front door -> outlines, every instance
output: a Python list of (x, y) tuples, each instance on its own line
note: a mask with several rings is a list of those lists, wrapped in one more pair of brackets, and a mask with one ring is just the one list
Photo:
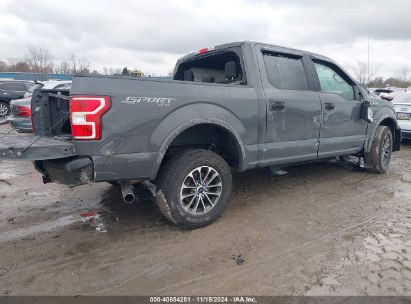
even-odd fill
[(260, 69), (263, 87), (267, 105), (265, 165), (276, 165), (294, 162), (316, 159), (318, 150), (321, 114), (321, 102), (317, 93), (312, 88), (306, 60), (302, 54), (281, 50), (262, 48), (259, 53)]
[(322, 102), (322, 116), (320, 138), (319, 157), (322, 158), (348, 154), (353, 154), (362, 150), (366, 138), (367, 122), (361, 118), (361, 112), (362, 102), (355, 92), (355, 84), (348, 75), (347, 75), (335, 64), (325, 61), (314, 59), (314, 65), (320, 87), (319, 96)]

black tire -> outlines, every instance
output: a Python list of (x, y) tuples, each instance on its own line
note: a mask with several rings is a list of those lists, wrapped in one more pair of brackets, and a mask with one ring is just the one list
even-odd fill
[(375, 132), (371, 148), (369, 152), (364, 154), (364, 160), (365, 166), (369, 171), (377, 173), (384, 173), (388, 170), (392, 154), (393, 144), (393, 136), (391, 131), (389, 127), (385, 126), (379, 126)]
[[(10, 114), (10, 107), (8, 103), (4, 101), (0, 101), (0, 118), (3, 118)], [(3, 111), (6, 110), (6, 111), (4, 114)]]
[[(230, 198), (232, 190), (232, 178), (230, 169), (225, 160), (217, 154), (209, 150), (195, 149), (190, 149), (181, 152), (173, 156), (160, 171), (157, 181), (157, 191), (156, 200), (159, 208), (165, 217), (178, 226), (185, 229), (196, 229), (207, 225), (213, 222), (220, 216), (227, 204)], [(195, 181), (194, 176), (203, 181), (191, 190), (185, 186), (193, 187)], [(181, 200), (182, 195), (186, 195), (190, 197)], [(214, 195), (218, 192), (221, 196)]]

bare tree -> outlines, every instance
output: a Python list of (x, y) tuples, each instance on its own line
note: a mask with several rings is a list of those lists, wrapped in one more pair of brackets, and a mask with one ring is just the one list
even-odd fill
[(51, 61), (49, 51), (41, 46), (30, 46), (28, 52), (26, 56), (26, 61), (30, 67), (32, 71), (40, 75), (42, 80), (43, 78), (44, 80), (44, 75), (53, 71), (53, 64)]
[(64, 60), (60, 63), (59, 69), (58, 67), (56, 70), (56, 72), (64, 74), (70, 74), (70, 66), (68, 62)]
[(376, 77), (370, 82), (368, 84), (369, 87), (374, 87), (378, 88), (386, 86), (385, 85), (385, 81), (382, 76), (378, 76)]
[(368, 67), (367, 63), (363, 62), (358, 62), (356, 66), (351, 69), (353, 71), (353, 75), (357, 82), (363, 85), (368, 85), (374, 78), (376, 74), (376, 69), (368, 71)]
[(408, 67), (407, 66), (403, 66), (395, 72), (394, 78), (400, 81), (401, 82), (407, 82), (409, 79), (409, 75), (410, 71)]
[(13, 58), (9, 58), (8, 60), (8, 64), (6, 64), (6, 71), (11, 72), (31, 72), (31, 67), (27, 61), (27, 60), (15, 57)]
[(121, 74), (122, 70), (121, 68), (105, 67), (103, 67), (103, 75), (110, 75)]
[(16, 57), (12, 57), (7, 59), (8, 68), (9, 68), (16, 65), (17, 63), (18, 62), (22, 60)]
[(111, 67), (107, 70), (107, 74), (105, 75), (120, 75), (122, 70), (121, 68), (115, 68)]
[(89, 69), (90, 65), (89, 61), (86, 57), (82, 56), (82, 57), (74, 55), (76, 54), (71, 54), (69, 61), (70, 63), (71, 68), (71, 72), (73, 75), (78, 74), (89, 74)]
[(21, 61), (20, 61), (16, 63), (14, 67), (13, 67), (16, 72), (30, 72), (31, 70), (30, 66), (27, 62)]
[(8, 70), (8, 67), (6, 62), (2, 61), (0, 61), (0, 71), (5, 72)]

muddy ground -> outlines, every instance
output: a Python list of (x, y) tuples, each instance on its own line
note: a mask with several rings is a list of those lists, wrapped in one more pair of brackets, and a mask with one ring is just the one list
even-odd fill
[(138, 186), (139, 203), (125, 206), (121, 201), (119, 189), (106, 183), (91, 184), (72, 189), (56, 184), (43, 185), (40, 177), (29, 162), (0, 161), (0, 294), (19, 295), (71, 295), (84, 294), (113, 295), (335, 295), (411, 295), (411, 143), (404, 143), (401, 152), (395, 154), (389, 174), (380, 175), (372, 174), (347, 164), (335, 162), (287, 168), (288, 175), (272, 176), (264, 169), (254, 170), (234, 176), (234, 191), (230, 204), (220, 219), (208, 227), (193, 231), (183, 231), (166, 221), (156, 208), (150, 192), (145, 186)]

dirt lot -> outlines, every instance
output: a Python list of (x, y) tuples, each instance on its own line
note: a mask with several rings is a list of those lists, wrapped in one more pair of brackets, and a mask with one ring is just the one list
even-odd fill
[[(0, 162), (0, 294), (61, 295), (91, 294), (108, 295), (152, 295), (156, 294), (187, 295), (411, 295), (411, 143), (404, 143), (401, 153), (396, 153), (389, 173), (384, 175), (371, 174), (346, 164), (335, 162), (288, 168), (288, 174), (274, 177), (262, 169), (235, 175), (235, 186), (232, 200), (221, 218), (215, 223), (205, 228), (193, 231), (183, 231), (168, 223), (156, 208), (150, 192), (145, 186), (138, 186), (139, 203), (127, 206), (121, 202), (119, 189), (106, 183), (92, 184), (72, 189), (56, 184), (43, 185), (40, 177), (29, 162)], [(238, 265), (232, 256), (240, 256)]]

